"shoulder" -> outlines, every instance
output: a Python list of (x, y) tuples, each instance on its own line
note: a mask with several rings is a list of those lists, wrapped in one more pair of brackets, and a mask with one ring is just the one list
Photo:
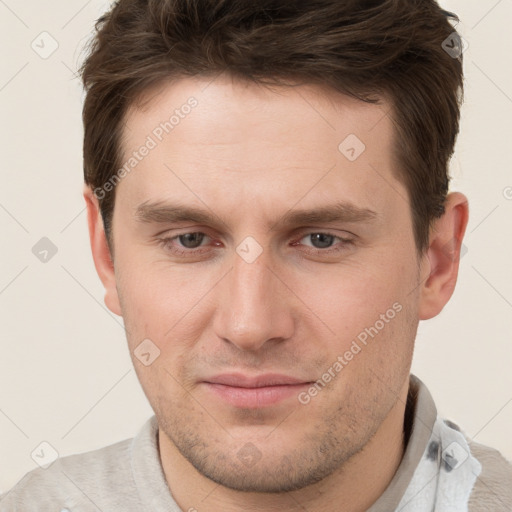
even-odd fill
[(132, 440), (128, 439), (99, 449), (79, 454), (62, 457), (53, 462), (47, 469), (39, 468), (33, 470), (28, 473), (9, 491), (0, 497), (0, 512), (20, 512), (52, 509), (58, 511), (74, 506), (81, 506), (80, 510), (96, 510), (104, 496), (113, 496), (120, 492), (129, 493), (130, 483), (132, 476), (130, 466), (130, 453)]
[(476, 442), (470, 439), (465, 432), (460, 429), (459, 426), (448, 420), (443, 420), (447, 425), (460, 432), (465, 440), (473, 458), (477, 460), (481, 467), (480, 473), (476, 477), (468, 502), (468, 512), (487, 512), (491, 510), (494, 512), (510, 512), (512, 509), (512, 462), (508, 460), (497, 450), (491, 447)]
[(486, 512), (490, 510), (494, 512), (510, 512), (512, 509), (512, 462), (508, 461), (498, 450), (475, 442), (468, 439), (468, 443), (472, 454), (481, 464), (482, 470), (475, 483), (469, 502), (469, 512)]

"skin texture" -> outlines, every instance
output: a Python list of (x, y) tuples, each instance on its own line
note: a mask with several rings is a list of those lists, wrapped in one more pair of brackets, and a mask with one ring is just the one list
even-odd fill
[[(377, 500), (391, 480), (403, 455), (403, 419), (417, 322), (437, 315), (451, 296), (457, 279), (459, 249), (468, 220), (467, 199), (456, 192), (447, 197), (445, 215), (432, 226), (429, 249), (420, 257), (416, 250), (406, 189), (393, 174), (392, 146), (394, 133), (386, 102), (373, 106), (311, 85), (269, 89), (221, 76), (214, 80), (188, 78), (154, 88), (127, 112), (122, 151), (126, 161), (173, 112), (193, 96), (198, 103), (117, 185), (113, 222), (113, 259), (108, 249), (96, 197), (85, 187), (94, 264), (106, 289), (105, 304), (125, 321), (129, 348), (139, 380), (160, 424), (159, 441), (163, 469), (173, 496), (183, 510), (233, 511), (238, 510), (364, 510)], [(276, 372), (309, 383), (275, 404), (258, 407), (236, 406), (219, 397), (205, 381), (226, 372), (252, 376)], [(293, 225), (282, 223), (290, 211), (322, 209), (339, 201), (375, 212), (370, 219), (315, 220)], [(136, 210), (140, 205), (158, 201), (201, 209), (212, 217), (207, 221), (142, 221)], [(333, 366), (363, 331), (373, 326), (378, 332), (336, 372)], [(352, 162), (337, 147), (350, 134), (355, 134), (367, 148)], [(144, 339), (150, 339), (161, 354), (147, 367), (133, 353)], [(331, 369), (331, 379), (305, 405), (297, 398)], [(207, 235), (194, 246), (183, 245), (189, 239), (171, 238), (196, 231)], [(258, 256), (251, 264), (239, 254)], [(313, 233), (328, 233), (320, 241)], [(174, 250), (190, 251), (182, 256)]]

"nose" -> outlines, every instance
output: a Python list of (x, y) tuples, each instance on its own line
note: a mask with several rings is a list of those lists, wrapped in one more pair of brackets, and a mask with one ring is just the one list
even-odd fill
[(277, 269), (271, 269), (270, 262), (264, 251), (254, 262), (250, 263), (241, 258), (238, 254), (234, 254), (233, 267), (222, 281), (222, 287), (215, 315), (214, 329), (217, 336), (244, 351), (258, 351), (267, 344), (281, 342), (291, 337), (294, 329), (293, 307), (291, 300), (290, 293), (274, 273), (278, 273)]

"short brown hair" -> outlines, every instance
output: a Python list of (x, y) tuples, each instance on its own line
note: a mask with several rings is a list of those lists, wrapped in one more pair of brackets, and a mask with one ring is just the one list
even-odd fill
[[(370, 103), (378, 103), (380, 97), (389, 98), (392, 108), (390, 117), (395, 125), (394, 150), (397, 176), (408, 189), (416, 246), (421, 254), (428, 246), (431, 222), (442, 215), (449, 184), (448, 164), (453, 152), (459, 128), (460, 106), (463, 95), (462, 51), (455, 55), (444, 50), (461, 42), (450, 22), (458, 16), (443, 10), (432, 0), (118, 0), (110, 11), (98, 20), (90, 52), (81, 70), (86, 93), (83, 111), (84, 133), (84, 181), (95, 190), (110, 181), (120, 166), (120, 144), (124, 117), (128, 108), (145, 90), (163, 80), (191, 76), (213, 76), (220, 73), (261, 84), (286, 85), (291, 81), (321, 85)], [(116, 188), (99, 196), (101, 213), (111, 249), (111, 226)]]

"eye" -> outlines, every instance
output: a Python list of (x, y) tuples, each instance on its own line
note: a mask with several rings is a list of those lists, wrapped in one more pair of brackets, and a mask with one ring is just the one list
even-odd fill
[(293, 246), (301, 245), (305, 247), (307, 251), (317, 254), (328, 254), (340, 252), (346, 250), (354, 244), (354, 238), (346, 238), (326, 232), (311, 232), (302, 235), (302, 237), (292, 244)]
[(337, 237), (333, 235), (326, 233), (310, 233), (300, 240), (305, 240), (310, 239), (312, 246), (318, 249), (323, 249), (331, 247)]
[[(211, 254), (215, 247), (221, 247), (223, 243), (212, 238), (203, 232), (187, 232), (175, 236), (158, 238), (157, 240), (164, 250), (178, 257), (189, 257), (193, 258), (206, 256), (207, 254)], [(308, 233), (303, 233), (302, 236), (290, 244), (293, 246), (301, 246), (302, 250), (313, 255), (332, 255), (346, 251), (354, 245), (354, 239), (342, 237), (329, 232), (312, 232)]]
[[(167, 251), (176, 256), (193, 256), (201, 253), (210, 251), (212, 247), (208, 247), (207, 244), (210, 240), (209, 236), (202, 232), (189, 232), (169, 237), (157, 238), (160, 245)], [(213, 245), (218, 245), (218, 243), (214, 243)]]
[(195, 232), (193, 233), (186, 233), (175, 237), (179, 242), (182, 246), (188, 249), (194, 249), (200, 246), (204, 239), (206, 235), (200, 232)]

